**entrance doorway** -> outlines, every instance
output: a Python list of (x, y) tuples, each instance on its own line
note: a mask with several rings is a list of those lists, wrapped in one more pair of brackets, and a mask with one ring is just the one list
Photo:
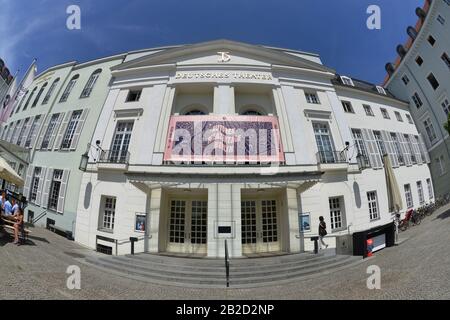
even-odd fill
[(207, 219), (208, 203), (206, 198), (201, 198), (201, 197), (193, 199), (183, 198), (173, 198), (169, 199), (167, 252), (198, 255), (206, 255), (207, 251)]
[(269, 197), (262, 199), (243, 199), (241, 202), (241, 221), (242, 243), (242, 251), (244, 255), (281, 251), (280, 230), (279, 218), (280, 218), (279, 200), (275, 198), (270, 198)]

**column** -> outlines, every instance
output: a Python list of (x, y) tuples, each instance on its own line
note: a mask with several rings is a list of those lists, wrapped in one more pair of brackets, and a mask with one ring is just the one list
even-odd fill
[(235, 107), (235, 103), (234, 88), (230, 85), (226, 85), (220, 84), (214, 87), (214, 101), (213, 114), (223, 114), (234, 115), (236, 112)]
[(299, 222), (298, 218), (299, 206), (297, 194), (297, 190), (293, 188), (286, 188), (287, 210), (287, 215), (289, 228), (288, 229), (289, 234), (288, 234), (290, 253), (296, 253), (300, 252), (301, 248), (300, 243), (301, 239), (298, 238), (300, 234), (299, 229)]
[(150, 197), (147, 223), (148, 223), (147, 229), (148, 244), (147, 248), (148, 252), (155, 253), (159, 252), (159, 240), (160, 232), (159, 228), (160, 224), (161, 202), (162, 192), (162, 188), (156, 188), (152, 189), (148, 197)]

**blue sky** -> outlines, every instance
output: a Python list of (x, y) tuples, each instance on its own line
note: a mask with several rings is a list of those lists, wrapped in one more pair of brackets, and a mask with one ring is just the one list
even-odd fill
[[(23, 74), (34, 57), (38, 59), (38, 72), (43, 71), (50, 66), (71, 60), (84, 61), (127, 51), (176, 44), (187, 44), (223, 38), (257, 44), (261, 44), (318, 53), (325, 64), (340, 73), (376, 83), (381, 83), (385, 75), (384, 66), (386, 62), (395, 60), (395, 46), (406, 41), (406, 28), (418, 21), (413, 9), (423, 5), (423, 0), (133, 0), (0, 0), (0, 55), (6, 62), (12, 73), (19, 68)], [(67, 30), (66, 25), (66, 8), (73, 3), (81, 7), (81, 30)], [(381, 7), (381, 30), (370, 30), (366, 28), (367, 7), (373, 4)]]

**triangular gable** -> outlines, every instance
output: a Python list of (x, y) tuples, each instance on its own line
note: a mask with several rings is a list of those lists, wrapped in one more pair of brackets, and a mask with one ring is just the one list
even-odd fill
[[(226, 40), (216, 40), (213, 41), (190, 45), (186, 45), (178, 47), (167, 49), (157, 53), (152, 53), (124, 63), (112, 68), (112, 70), (123, 70), (148, 66), (152, 65), (178, 63), (184, 61), (197, 59), (206, 56), (216, 55), (216, 64), (217, 62), (217, 52), (225, 51), (242, 59), (247, 59), (258, 60), (267, 65), (275, 64), (310, 69), (325, 72), (335, 73), (335, 71), (318, 63), (277, 50), (261, 46)], [(231, 60), (229, 64), (234, 64)]]

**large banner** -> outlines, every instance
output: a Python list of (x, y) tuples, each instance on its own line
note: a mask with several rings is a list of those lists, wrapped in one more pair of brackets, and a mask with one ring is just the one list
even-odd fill
[(228, 116), (224, 115), (206, 116), (172, 116), (170, 120), (167, 142), (163, 161), (169, 162), (220, 163), (281, 163), (285, 162), (280, 136), (278, 120), (276, 116)]

